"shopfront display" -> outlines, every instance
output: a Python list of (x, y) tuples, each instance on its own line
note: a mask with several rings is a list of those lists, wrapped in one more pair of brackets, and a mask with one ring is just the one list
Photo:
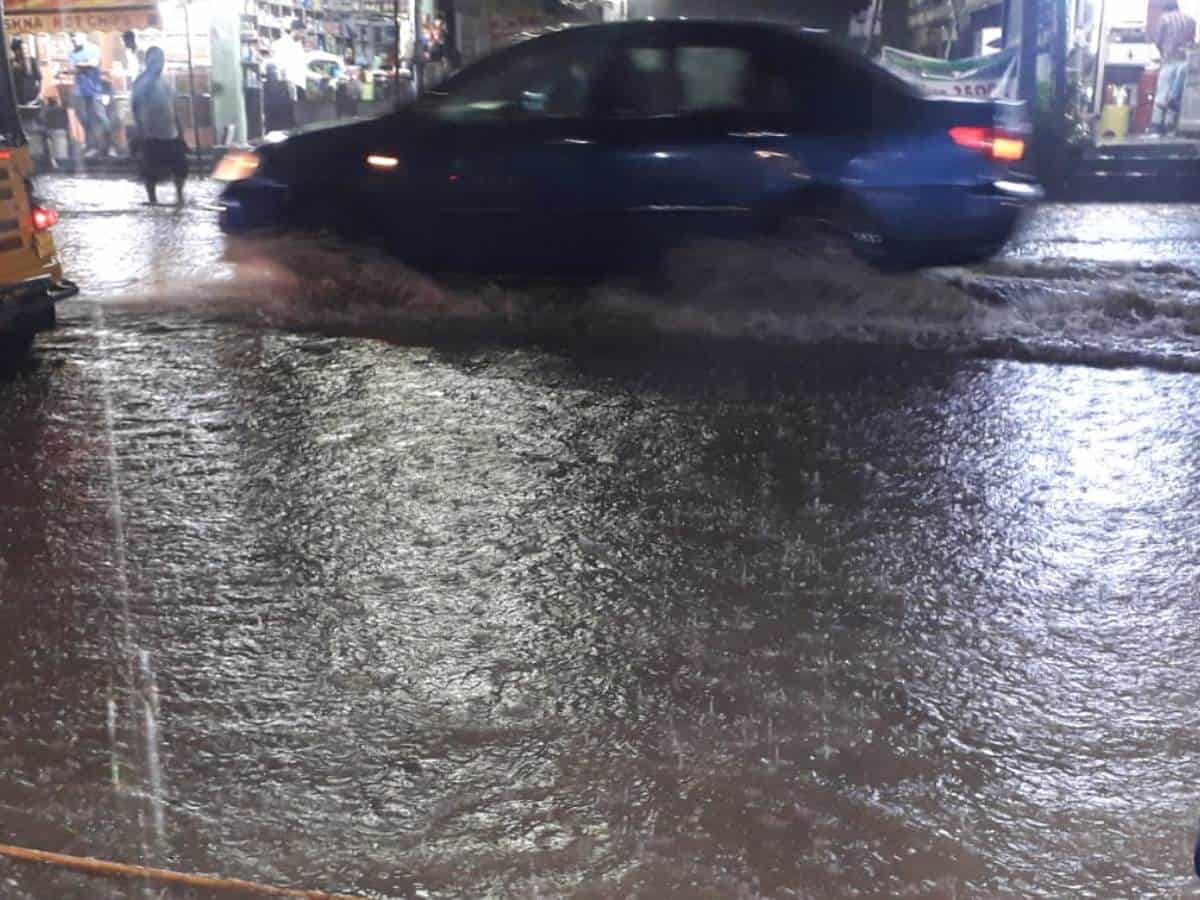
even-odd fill
[[(1152, 120), (1161, 61), (1154, 37), (1164, 10), (1164, 0), (1078, 0), (1073, 5), (1075, 27), (1068, 50), (1069, 76), (1078, 87), (1076, 99), (1078, 115), (1091, 124), (1094, 142), (1100, 144), (1152, 138)], [(1191, 92), (1197, 85), (1192, 73), (1200, 64), (1190, 61), (1188, 78), (1179, 130), (1180, 134), (1200, 134), (1200, 98), (1191, 99)], [(1178, 0), (1181, 11), (1194, 18), (1200, 18), (1200, 0)]]
[[(161, 46), (166, 58), (166, 73), (177, 91), (179, 117), (188, 144), (201, 150), (262, 137), (265, 125), (263, 90), (269, 64), (281, 38), (299, 22), (306, 76), (295, 100), (297, 123), (361, 113), (393, 98), (409, 71), (407, 65), (414, 39), (413, 0), (191, 0), (7, 0), (4, 16), (10, 36), (20, 38), (42, 73), (41, 95), (36, 102), (38, 120), (55, 120), (56, 156), (78, 162), (96, 142), (85, 139), (85, 124), (95, 125), (99, 107), (76, 96), (77, 68), (71, 60), (73, 34), (83, 35), (88, 45), (97, 48), (99, 81), (103, 85), (99, 111), (112, 126), (111, 145), (114, 155), (129, 154), (132, 129), (129, 94), (147, 48)], [(458, 37), (438, 0), (425, 0), (437, 38), (428, 45), (438, 50), (436, 64), (444, 68), (458, 58)], [(399, 73), (392, 57), (397, 46), (402, 48)], [(106, 141), (100, 155), (109, 155)], [(453, 41), (453, 52), (443, 50)]]

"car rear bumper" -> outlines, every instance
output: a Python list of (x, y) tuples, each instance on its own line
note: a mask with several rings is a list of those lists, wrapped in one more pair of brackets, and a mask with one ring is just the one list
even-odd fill
[(940, 245), (961, 247), (965, 250), (974, 246), (998, 248), (1012, 235), (1024, 216), (1043, 196), (1042, 188), (1034, 181), (1021, 176), (1004, 174), (963, 184), (926, 186), (908, 185), (858, 191), (859, 201), (882, 230), (896, 241), (911, 245)]
[(983, 188), (983, 192), (1010, 202), (1022, 205), (1040, 202), (1044, 199), (1045, 193), (1042, 187), (1034, 181), (1016, 177), (995, 179), (985, 184)]

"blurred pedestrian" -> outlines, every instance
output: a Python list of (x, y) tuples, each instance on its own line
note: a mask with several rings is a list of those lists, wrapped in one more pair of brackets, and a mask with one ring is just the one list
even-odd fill
[(352, 118), (358, 115), (359, 102), (362, 95), (362, 87), (356, 72), (352, 70), (347, 70), (344, 78), (339, 79), (336, 90), (335, 99), (336, 114), (338, 118)]
[(13, 75), (13, 88), (18, 102), (18, 116), (27, 135), (41, 144), (41, 162), (47, 169), (58, 168), (51, 147), (45, 113), (45, 106), (41, 95), (42, 77), (37, 58), (27, 55), (23, 41), (19, 38), (14, 38), (10, 46), (11, 52), (10, 63)]
[(75, 71), (75, 106), (84, 129), (86, 146), (85, 158), (92, 158), (99, 155), (116, 156), (111, 144), (111, 127), (105, 106), (103, 81), (100, 69), (101, 60), (100, 49), (81, 33), (74, 33), (72, 37), (73, 51), (69, 54), (68, 61)]
[(1187, 50), (1194, 44), (1196, 37), (1196, 21), (1181, 11), (1177, 0), (1164, 0), (1163, 13), (1155, 31), (1154, 41), (1159, 51), (1161, 59), (1157, 83), (1155, 104), (1152, 115), (1152, 131), (1160, 135), (1172, 134), (1177, 128), (1187, 73)]
[(13, 74), (13, 85), (18, 105), (25, 106), (36, 103), (40, 100), (42, 77), (37, 60), (28, 56), (25, 51), (24, 44), (20, 38), (14, 38), (10, 44), (11, 54), (10, 62)]
[(283, 81), (277, 66), (273, 62), (266, 65), (263, 89), (263, 103), (264, 127), (266, 132), (285, 131), (295, 127), (294, 108), (287, 83)]
[(144, 66), (144, 55), (137, 47), (136, 35), (131, 31), (127, 30), (122, 33), (122, 42), (124, 49), (124, 63), (126, 72), (131, 84), (136, 80)]
[(304, 41), (306, 30), (303, 22), (298, 19), (292, 22), (290, 31), (274, 42), (271, 48), (271, 58), (277, 68), (279, 78), (288, 85), (290, 98), (293, 103), (300, 103), (306, 99), (308, 80), (307, 56)]
[(157, 203), (157, 182), (167, 176), (172, 177), (176, 190), (176, 205), (181, 206), (184, 200), (184, 183), (188, 172), (187, 149), (175, 110), (175, 92), (164, 77), (165, 57), (160, 47), (150, 47), (146, 54), (144, 70), (134, 83), (132, 95), (133, 115), (138, 128), (143, 178), (150, 204)]

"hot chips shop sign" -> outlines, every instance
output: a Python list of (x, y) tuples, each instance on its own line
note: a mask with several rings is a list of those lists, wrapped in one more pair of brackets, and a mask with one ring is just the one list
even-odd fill
[(160, 23), (156, 3), (123, 3), (119, 0), (8, 0), (4, 3), (5, 25), (9, 34), (25, 34), (71, 32), (110, 32), (158, 27)]

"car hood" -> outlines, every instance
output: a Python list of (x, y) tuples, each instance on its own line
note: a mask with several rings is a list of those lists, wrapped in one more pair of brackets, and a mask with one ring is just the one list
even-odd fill
[(422, 131), (424, 117), (400, 111), (378, 117), (348, 122), (322, 123), (290, 131), (283, 139), (262, 143), (257, 149), (270, 176), (284, 180), (300, 178), (309, 184), (335, 180), (346, 172), (347, 165), (358, 162), (371, 153), (389, 152), (403, 147)]

